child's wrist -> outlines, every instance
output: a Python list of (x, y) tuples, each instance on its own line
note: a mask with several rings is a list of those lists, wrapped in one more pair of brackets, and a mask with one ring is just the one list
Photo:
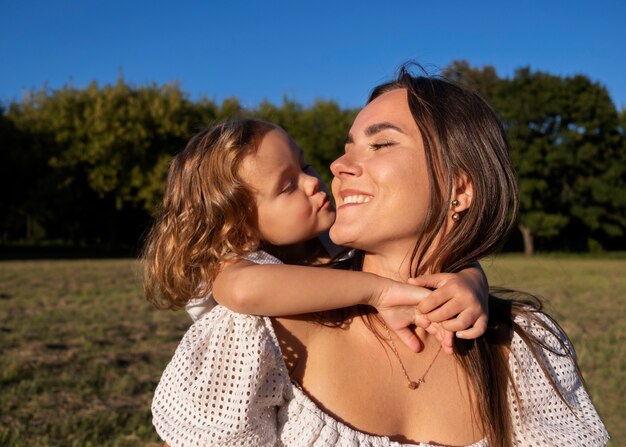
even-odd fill
[(370, 290), (372, 291), (368, 296), (367, 304), (377, 309), (379, 309), (385, 305), (385, 298), (389, 296), (391, 287), (394, 285), (395, 281), (374, 274), (370, 274), (374, 277), (374, 286)]

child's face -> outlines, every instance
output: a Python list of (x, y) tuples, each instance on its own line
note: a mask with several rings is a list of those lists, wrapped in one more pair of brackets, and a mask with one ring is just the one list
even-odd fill
[(258, 212), (258, 222), (261, 239), (274, 245), (288, 245), (310, 240), (330, 228), (335, 218), (335, 212), (326, 186), (316, 172), (305, 163), (302, 151), (286, 132), (278, 127), (268, 133), (263, 139), (257, 151), (243, 160), (240, 170), (241, 177), (254, 190)]

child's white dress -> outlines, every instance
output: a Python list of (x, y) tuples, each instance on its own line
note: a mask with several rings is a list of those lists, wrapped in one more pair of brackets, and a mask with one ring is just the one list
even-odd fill
[[(218, 305), (199, 317), (186, 333), (160, 380), (152, 402), (153, 423), (158, 433), (171, 447), (186, 446), (282, 446), (351, 447), (404, 446), (385, 437), (366, 434), (355, 430), (327, 415), (290, 380), (270, 318), (238, 314)], [(571, 407), (571, 411), (553, 390), (537, 362), (519, 336), (515, 334), (512, 338), (509, 365), (522, 402), (517, 402), (509, 388), (515, 444), (520, 446), (598, 446), (607, 444), (608, 435), (571, 361), (546, 350), (542, 351), (543, 360)], [(563, 351), (556, 337), (535, 323), (517, 321), (557, 351)], [(268, 264), (280, 262), (265, 252), (257, 252), (246, 258), (254, 262)], [(470, 447), (485, 447), (488, 443), (483, 440)], [(544, 321), (550, 321), (542, 314), (538, 314)], [(561, 338), (571, 347), (562, 333)], [(417, 444), (424, 447), (431, 444)]]

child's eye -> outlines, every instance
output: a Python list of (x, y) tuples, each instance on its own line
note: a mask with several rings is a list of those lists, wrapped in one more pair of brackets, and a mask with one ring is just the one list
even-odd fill
[(295, 181), (291, 181), (287, 184), (286, 184), (280, 192), (281, 194), (286, 193), (292, 192), (295, 188), (296, 187), (296, 183)]

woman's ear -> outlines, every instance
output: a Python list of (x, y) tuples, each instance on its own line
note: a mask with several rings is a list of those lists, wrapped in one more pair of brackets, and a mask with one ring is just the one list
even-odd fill
[(452, 196), (450, 200), (453, 212), (459, 213), (468, 210), (472, 204), (473, 192), (473, 183), (471, 178), (465, 172), (461, 172), (456, 174), (454, 179)]

